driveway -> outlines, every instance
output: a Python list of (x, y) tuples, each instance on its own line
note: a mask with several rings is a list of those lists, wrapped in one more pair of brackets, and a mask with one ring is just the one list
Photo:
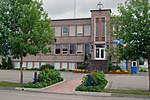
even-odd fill
[(135, 74), (128, 74), (130, 75), (126, 74), (128, 75), (124, 74), (110, 74), (106, 75), (106, 78), (109, 82), (109, 84), (107, 88), (113, 89), (117, 89), (130, 90), (148, 90), (148, 81), (149, 83), (148, 79), (149, 81), (148, 77), (148, 73), (139, 73)]

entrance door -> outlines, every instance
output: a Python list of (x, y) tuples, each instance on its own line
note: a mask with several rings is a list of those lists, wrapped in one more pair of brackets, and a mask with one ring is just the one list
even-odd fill
[(96, 48), (96, 59), (99, 60), (105, 60), (105, 49), (103, 48)]

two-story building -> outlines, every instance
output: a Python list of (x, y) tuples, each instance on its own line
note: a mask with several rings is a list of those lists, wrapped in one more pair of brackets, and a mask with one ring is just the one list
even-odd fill
[[(89, 18), (83, 18), (65, 19), (51, 20), (50, 26), (54, 27), (55, 37), (54, 42), (51, 46), (51, 52), (47, 54), (39, 54), (36, 56), (28, 55), (28, 56), (24, 58), (23, 67), (25, 67), (29, 69), (32, 68), (38, 68), (42, 65), (47, 64), (45, 63), (53, 64), (56, 70), (57, 69), (66, 69), (73, 70), (83, 62), (85, 53), (86, 52), (89, 56), (91, 64), (91, 68), (94, 68), (106, 71), (107, 59), (107, 50), (106, 52), (107, 47), (113, 44), (113, 38), (110, 33), (111, 32), (108, 24), (110, 20), (111, 16), (111, 10), (109, 9), (105, 9), (103, 10), (91, 10), (91, 17)], [(19, 68), (20, 64), (18, 60), (14, 60), (14, 62), (15, 68)]]

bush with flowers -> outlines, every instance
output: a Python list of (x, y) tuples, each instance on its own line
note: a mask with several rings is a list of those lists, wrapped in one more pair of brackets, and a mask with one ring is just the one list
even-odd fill
[(38, 78), (36, 83), (35, 84), (32, 82), (26, 83), (22, 86), (24, 87), (29, 88), (42, 88), (53, 84), (57, 83), (61, 81), (63, 81), (63, 79), (60, 75), (60, 72), (57, 70), (53, 69), (50, 67), (46, 67), (48, 66), (44, 67), (43, 67), (40, 73), (38, 74)]

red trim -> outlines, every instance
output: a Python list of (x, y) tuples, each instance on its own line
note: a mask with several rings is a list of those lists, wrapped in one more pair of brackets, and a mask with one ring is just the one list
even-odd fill
[(77, 36), (77, 25), (75, 25), (75, 36)]
[(61, 28), (61, 37), (62, 35), (62, 26), (60, 26)]
[(82, 36), (84, 36), (84, 23), (82, 26)]
[(60, 69), (62, 69), (62, 62), (60, 62)]
[(28, 61), (26, 61), (26, 69), (28, 69)]
[(70, 25), (68, 25), (68, 36), (70, 36)]
[(32, 66), (33, 64), (32, 68), (34, 68), (34, 62), (32, 62)]

